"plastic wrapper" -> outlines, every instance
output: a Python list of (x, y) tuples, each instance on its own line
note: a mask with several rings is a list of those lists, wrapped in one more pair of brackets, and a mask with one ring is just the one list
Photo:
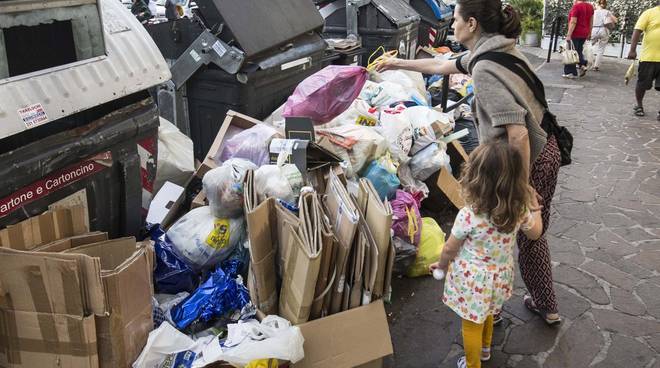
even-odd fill
[(243, 212), (243, 184), (246, 172), (249, 170), (256, 170), (257, 166), (248, 160), (237, 158), (226, 160), (220, 167), (217, 167), (207, 172), (202, 180), (204, 191), (206, 194), (211, 212), (215, 217), (222, 218), (232, 218), (242, 216)]
[(327, 129), (317, 130), (317, 143), (338, 156), (346, 163), (345, 171), (347, 178), (354, 178), (372, 161), (379, 157), (383, 156), (388, 150), (389, 145), (387, 141), (375, 128), (357, 125), (345, 125)]
[(174, 328), (170, 323), (165, 322), (156, 329), (150, 332), (146, 344), (141, 353), (132, 365), (133, 368), (163, 368), (168, 367), (187, 368), (191, 366), (202, 350), (209, 343), (210, 339), (200, 339), (196, 341)]
[(221, 317), (228, 313), (240, 310), (250, 302), (249, 292), (242, 282), (242, 280), (237, 274), (240, 266), (240, 262), (228, 262), (225, 266), (216, 268), (205, 282), (200, 285), (190, 296), (172, 309), (171, 313), (172, 319), (178, 329), (182, 330), (186, 328), (194, 322), (198, 320), (205, 322)]
[(308, 117), (318, 124), (326, 123), (347, 109), (359, 94), (368, 76), (366, 69), (362, 67), (352, 66), (330, 65), (302, 81), (296, 88), (285, 104), (283, 117), (297, 116)]
[(286, 164), (282, 165), (263, 165), (254, 172), (254, 188), (257, 193), (259, 201), (261, 202), (270, 197), (280, 199), (288, 203), (297, 203), (297, 199), (303, 184), (303, 180), (302, 175), (298, 169), (294, 164)]
[(149, 228), (149, 235), (154, 242), (154, 246), (156, 261), (156, 266), (153, 274), (155, 291), (159, 293), (174, 294), (185, 291), (190, 292), (194, 290), (198, 282), (198, 278), (196, 274), (186, 263), (186, 262), (175, 253), (173, 244), (159, 225), (154, 225)]
[(419, 201), (411, 194), (401, 190), (397, 190), (395, 197), (391, 202), (393, 212), (392, 229), (395, 236), (410, 242), (412, 245), (418, 245), (420, 240), (422, 223), (422, 218), (419, 209)]
[(193, 368), (202, 367), (217, 361), (225, 361), (235, 366), (243, 367), (256, 359), (273, 358), (283, 361), (288, 361), (295, 364), (304, 358), (304, 351), (303, 346), (304, 338), (298, 326), (291, 326), (290, 322), (278, 316), (268, 315), (260, 323), (255, 320), (250, 320), (236, 324), (228, 324), (228, 336), (222, 345), (220, 339), (216, 338), (204, 348), (200, 359), (194, 362)]
[(443, 167), (450, 167), (450, 159), (446, 152), (445, 146), (437, 143), (433, 143), (421, 150), (410, 160), (409, 164), (413, 177), (416, 179), (424, 181)]
[(422, 224), (421, 235), (417, 253), (414, 264), (409, 269), (407, 275), (409, 277), (416, 277), (429, 275), (429, 266), (440, 258), (445, 242), (445, 234), (435, 220), (431, 218), (422, 218)]
[(174, 324), (171, 318), (171, 309), (182, 301), (190, 295), (190, 293), (184, 291), (174, 295), (170, 294), (154, 294), (154, 318), (155, 328), (159, 327), (161, 323), (166, 321), (172, 324)]
[(219, 164), (233, 158), (240, 158), (245, 159), (253, 163), (258, 167), (269, 163), (269, 145), (271, 140), (277, 137), (281, 137), (277, 130), (265, 124), (258, 124), (253, 127), (243, 131), (237, 134), (225, 142), (224, 147), (214, 161)]
[(400, 185), (400, 181), (396, 174), (396, 168), (387, 156), (382, 159), (372, 161), (371, 163), (363, 173), (362, 176), (370, 180), (378, 193), (381, 200), (390, 199), (394, 198), (396, 191)]
[(405, 275), (413, 264), (415, 260), (417, 253), (417, 247), (404, 240), (397, 237), (393, 237), (393, 243), (395, 247), (395, 258), (393, 268), (393, 273), (399, 275)]
[(240, 242), (244, 235), (245, 225), (243, 218), (221, 219), (212, 215), (209, 205), (193, 209), (176, 222), (167, 232), (167, 237), (171, 240), (175, 254), (182, 259), (195, 271), (211, 268), (229, 256)]

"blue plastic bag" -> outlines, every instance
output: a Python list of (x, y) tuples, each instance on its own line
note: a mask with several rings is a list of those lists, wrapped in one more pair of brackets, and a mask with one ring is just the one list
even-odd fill
[(153, 275), (156, 293), (175, 294), (183, 291), (192, 292), (198, 284), (198, 277), (188, 265), (173, 252), (173, 245), (163, 230), (159, 225), (152, 225), (149, 229), (149, 234), (154, 243), (156, 258), (156, 267)]
[(172, 319), (178, 329), (182, 330), (186, 328), (196, 321), (208, 322), (214, 318), (223, 316), (229, 312), (240, 310), (250, 302), (249, 292), (242, 283), (237, 282), (235, 279), (242, 265), (241, 261), (237, 259), (229, 259), (214, 271), (205, 282), (200, 285), (197, 290), (182, 302), (173, 308), (171, 312)]
[(363, 173), (362, 177), (369, 179), (372, 183), (378, 193), (381, 200), (394, 198), (396, 191), (400, 185), (400, 181), (397, 175), (387, 170), (378, 160), (373, 160)]

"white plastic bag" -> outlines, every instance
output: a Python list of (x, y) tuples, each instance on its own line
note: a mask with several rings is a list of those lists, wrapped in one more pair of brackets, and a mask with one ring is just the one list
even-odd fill
[(303, 348), (304, 338), (299, 328), (291, 325), (289, 321), (278, 316), (270, 315), (263, 319), (261, 323), (255, 320), (250, 320), (228, 325), (228, 336), (221, 348), (218, 337), (217, 337), (203, 349), (201, 358), (195, 361), (193, 368), (203, 367), (211, 363), (219, 361), (225, 361), (233, 365), (243, 367), (253, 360), (273, 358), (284, 361), (289, 361), (294, 364), (304, 358), (304, 352)]
[(388, 149), (389, 145), (385, 138), (375, 128), (358, 125), (345, 125), (341, 126), (322, 130), (317, 130), (317, 143), (338, 156), (346, 163), (345, 173), (348, 178), (356, 177), (370, 162), (386, 153)]
[(297, 199), (303, 184), (302, 174), (294, 164), (285, 164), (281, 165), (265, 165), (257, 169), (254, 173), (254, 188), (257, 193), (260, 202), (265, 200), (270, 197), (278, 198), (288, 203), (297, 203)]
[(405, 112), (406, 106), (399, 105), (393, 108), (388, 108), (382, 109), (380, 117), (381, 121), (381, 125), (378, 130), (386, 139), (390, 146), (390, 151), (393, 158), (401, 163), (406, 163), (409, 159), (408, 155), (412, 147), (413, 141), (413, 131), (412, 126)]
[(404, 90), (408, 92), (410, 96), (409, 99), (428, 106), (428, 100), (425, 81), (422, 74), (418, 72), (402, 70), (388, 70), (379, 74), (377, 78), (378, 78), (380, 82), (389, 82), (397, 84), (403, 87)]
[(379, 113), (377, 108), (372, 107), (365, 101), (361, 99), (356, 99), (348, 109), (328, 123), (317, 127), (318, 128), (325, 129), (345, 125), (375, 126), (379, 124)]
[(434, 143), (419, 151), (410, 161), (410, 168), (414, 178), (423, 181), (429, 178), (433, 174), (443, 167), (449, 167), (450, 159), (445, 150), (444, 144), (441, 148), (439, 143)]
[(424, 182), (414, 178), (411, 171), (409, 164), (400, 165), (398, 169), (397, 174), (401, 183), (401, 187), (407, 192), (411, 193), (415, 193), (419, 192), (423, 193), (423, 197), (427, 198), (430, 192), (428, 186)]
[(195, 169), (194, 164), (194, 157), (193, 144), (192, 140), (178, 130), (176, 126), (164, 118), (160, 117), (160, 125), (158, 131), (158, 150), (157, 171), (153, 189), (153, 193), (157, 193), (165, 182), (169, 181), (180, 186), (183, 186)]
[(243, 181), (248, 170), (256, 170), (257, 166), (248, 160), (237, 158), (226, 160), (221, 166), (208, 171), (204, 176), (202, 182), (204, 190), (208, 199), (211, 212), (215, 217), (222, 218), (232, 218), (242, 216), (243, 212)]
[[(195, 341), (175, 328), (167, 322), (163, 322), (158, 328), (150, 332), (148, 338), (147, 342), (141, 353), (132, 365), (133, 368), (160, 368), (165, 361), (174, 358), (170, 356), (180, 353), (186, 353), (190, 352), (199, 354), (209, 342), (210, 338), (199, 339)], [(187, 355), (192, 357), (192, 354)]]
[(213, 216), (209, 206), (204, 206), (193, 209), (176, 222), (166, 233), (173, 244), (175, 253), (185, 261), (193, 270), (198, 271), (215, 265), (228, 257), (232, 252), (235, 246), (239, 244), (245, 230), (244, 218), (223, 219)]
[(589, 68), (594, 64), (595, 60), (595, 58), (591, 42), (585, 42), (583, 48), (583, 56), (586, 61), (587, 61), (587, 68)]
[(253, 127), (243, 131), (230, 138), (224, 145), (223, 151), (219, 153), (215, 159), (216, 163), (220, 163), (228, 160), (232, 158), (240, 158), (248, 160), (258, 166), (261, 166), (269, 163), (269, 145), (271, 140), (276, 137), (281, 137), (278, 131), (272, 127), (264, 124), (258, 124)]

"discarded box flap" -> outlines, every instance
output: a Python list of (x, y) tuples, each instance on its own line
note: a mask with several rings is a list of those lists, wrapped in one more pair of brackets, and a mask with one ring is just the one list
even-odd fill
[[(47, 314), (30, 312), (10, 311), (0, 309), (0, 325), (5, 327), (0, 338), (4, 342), (0, 348), (0, 366), (11, 368), (59, 367), (76, 368), (98, 368), (97, 338), (96, 333), (95, 319), (93, 315), (85, 317), (59, 314)], [(9, 365), (4, 365), (5, 361)]]
[(392, 354), (393, 350), (390, 333), (383, 303), (380, 299), (371, 304), (308, 322), (299, 326), (304, 337), (305, 358), (293, 366), (296, 368), (322, 368), (355, 367)]
[[(0, 248), (0, 280), (4, 289), (15, 290), (11, 301), (13, 308), (0, 304), (5, 308), (27, 311), (53, 312), (47, 308), (53, 307), (63, 297), (71, 299), (68, 303), (74, 303), (80, 294), (84, 312), (101, 316), (106, 314), (108, 310), (101, 277), (101, 266), (99, 260), (86, 256), (78, 254), (48, 253), (21, 251), (4, 248)], [(29, 300), (25, 299), (25, 290), (30, 290), (29, 282), (36, 280), (39, 273), (44, 280), (45, 290), (38, 290), (34, 294), (43, 298), (33, 301), (32, 295)], [(74, 275), (80, 280), (79, 284), (72, 286)], [(6, 303), (7, 299), (1, 299), (0, 303)], [(72, 268), (76, 273), (68, 272)], [(16, 304), (19, 299), (21, 301), (20, 305)], [(70, 279), (69, 283), (62, 282)], [(57, 295), (58, 290), (62, 295)]]
[(323, 27), (323, 19), (312, 2), (308, 0), (272, 0), (268, 1), (258, 0), (201, 0), (196, 2), (202, 16), (206, 21), (206, 26), (211, 29), (217, 29), (218, 24), (225, 23), (219, 38), (224, 40), (235, 39), (245, 53), (249, 56), (255, 55), (280, 45), (298, 36)]
[(371, 1), (377, 9), (398, 27), (402, 27), (414, 22), (420, 21), (420, 16), (407, 2), (400, 0), (371, 0)]
[(102, 242), (108, 240), (108, 234), (104, 232), (92, 232), (90, 233), (84, 234), (70, 237), (58, 240), (38, 247), (34, 249), (34, 251), (43, 252), (60, 252), (83, 245), (93, 243)]

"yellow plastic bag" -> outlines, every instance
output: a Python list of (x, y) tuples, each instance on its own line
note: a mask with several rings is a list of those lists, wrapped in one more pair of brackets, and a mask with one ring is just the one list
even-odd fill
[(278, 360), (273, 358), (274, 359), (260, 359), (251, 361), (248, 365), (245, 366), (245, 368), (278, 368), (279, 365)]
[(434, 219), (426, 217), (427, 218), (422, 218), (422, 225), (420, 241), (416, 258), (414, 263), (408, 271), (407, 276), (410, 277), (416, 277), (425, 276), (430, 274), (428, 269), (431, 264), (439, 260), (443, 248), (445, 243), (445, 234)]

